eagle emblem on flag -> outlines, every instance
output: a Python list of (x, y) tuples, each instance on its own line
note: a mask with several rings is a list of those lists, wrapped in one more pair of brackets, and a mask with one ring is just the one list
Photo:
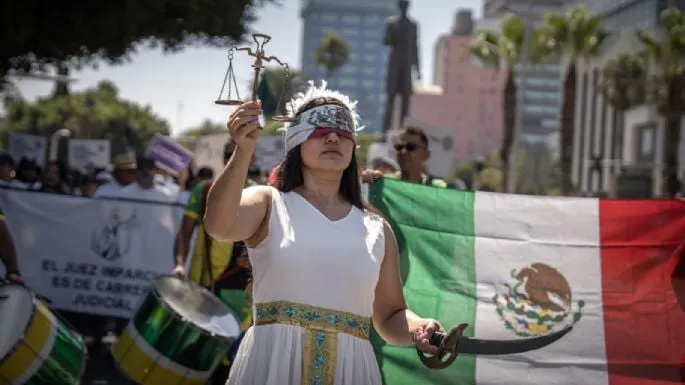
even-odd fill
[(531, 337), (549, 334), (574, 325), (581, 320), (585, 302), (581, 300), (574, 303), (572, 289), (565, 276), (559, 271), (553, 267), (543, 263), (534, 263), (519, 270), (511, 270), (512, 283), (505, 284), (506, 292), (496, 294), (492, 299), (498, 314), (508, 330), (520, 337)]

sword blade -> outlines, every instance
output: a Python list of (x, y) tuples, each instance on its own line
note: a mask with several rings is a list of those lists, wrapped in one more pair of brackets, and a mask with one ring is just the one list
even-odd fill
[(522, 353), (529, 351), (540, 349), (553, 343), (560, 339), (573, 329), (572, 325), (557, 332), (542, 336), (522, 339), (504, 340), (494, 340), (478, 339), (464, 336), (458, 337), (456, 345), (456, 351), (461, 354), (484, 355), (502, 355)]

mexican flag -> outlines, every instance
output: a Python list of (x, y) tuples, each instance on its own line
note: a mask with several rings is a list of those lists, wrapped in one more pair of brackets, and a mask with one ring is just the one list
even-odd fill
[(478, 338), (508, 340), (539, 336), (573, 325), (573, 329), (561, 339), (539, 350), (507, 356), (478, 356), (460, 355), (448, 369), (429, 370), (421, 364), (414, 349), (386, 346), (374, 335), (374, 343), (386, 385), (442, 384), (447, 385), (527, 385), (531, 384), (560, 385), (660, 385), (685, 383), (685, 200), (649, 200), (635, 201), (548, 197), (456, 191), (384, 179), (371, 186), (370, 202), (389, 219), (399, 243), (405, 294), (410, 308), (422, 316), (438, 319), (446, 329), (465, 321), (469, 326), (464, 334)]

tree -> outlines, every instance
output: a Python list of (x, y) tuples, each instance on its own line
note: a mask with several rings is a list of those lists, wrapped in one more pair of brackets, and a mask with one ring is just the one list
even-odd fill
[(121, 1), (95, 2), (59, 0), (51, 1), (25, 0), (0, 2), (0, 14), (4, 16), (4, 44), (0, 46), (0, 78), (4, 78), (10, 69), (18, 69), (27, 72), (59, 67), (59, 75), (67, 75), (70, 68), (102, 61), (112, 64), (118, 64), (128, 59), (142, 43), (162, 47), (165, 52), (177, 51), (192, 45), (202, 45), (225, 47), (242, 38), (246, 31), (245, 25), (255, 20), (255, 8), (251, 5), (262, 5), (276, 0), (162, 0), (139, 2)]
[[(506, 79), (502, 102), (504, 134), (502, 144), (500, 148), (499, 155), (501, 162), (501, 173), (502, 191), (507, 192), (510, 156), (516, 122), (517, 100), (517, 89), (514, 79), (516, 75), (515, 71), (516, 67), (521, 61), (526, 25), (525, 21), (516, 15), (508, 14), (502, 19), (500, 32), (490, 31), (479, 31), (470, 46), (470, 53), (481, 61), (484, 65), (499, 69), (503, 66), (506, 73)], [(530, 40), (529, 58), (537, 62), (540, 49), (536, 46), (537, 39), (534, 35)]]
[[(632, 52), (621, 54), (614, 59), (608, 61), (602, 70), (602, 75), (597, 88), (604, 98), (613, 108), (613, 122), (618, 122), (623, 113), (635, 106), (645, 103), (646, 99), (647, 61), (645, 56)], [(614, 149), (618, 146), (622, 146), (623, 142), (624, 126), (615, 124), (612, 132), (611, 145)]]
[(117, 89), (111, 82), (103, 81), (94, 88), (64, 96), (53, 96), (38, 99), (35, 103), (30, 103), (19, 97), (8, 97), (3, 104), (6, 112), (5, 120), (0, 130), (0, 136), (6, 141), (7, 134), (15, 132), (44, 136), (49, 136), (59, 129), (66, 128), (70, 129), (74, 138), (110, 139), (112, 155), (123, 153), (129, 146), (139, 154), (144, 151), (150, 139), (156, 134), (169, 135), (169, 125), (164, 119), (154, 114), (149, 106), (142, 106), (119, 98)]
[(665, 122), (664, 149), (664, 159), (665, 165), (663, 169), (664, 191), (672, 198), (679, 193), (680, 185), (678, 174), (678, 155), (681, 138), (681, 121), (685, 115), (685, 15), (682, 11), (675, 8), (671, 8), (664, 11), (661, 16), (659, 25), (660, 29), (658, 37), (654, 37), (645, 30), (636, 30), (636, 36), (640, 44), (639, 51), (647, 57), (654, 68), (650, 75), (646, 84), (648, 98), (656, 105), (659, 112), (664, 118)]
[[(527, 163), (534, 163), (534, 161), (529, 161), (529, 150), (520, 149), (517, 154), (514, 165), (518, 171), (516, 174), (517, 177), (516, 184), (518, 190), (525, 194), (536, 194), (545, 193), (557, 187), (560, 183), (560, 178), (558, 174), (557, 159), (550, 153), (546, 151), (544, 155), (549, 157), (549, 166), (536, 170), (542, 173), (534, 178), (540, 181), (532, 190), (530, 185), (526, 185), (527, 173), (536, 171), (527, 169), (526, 168)], [(498, 187), (502, 185), (502, 179), (504, 175), (502, 166), (502, 162), (499, 151), (494, 151), (482, 160), (483, 171), (475, 175), (478, 179), (479, 189), (487, 191), (501, 191)], [(465, 164), (459, 165), (451, 171), (447, 178), (448, 182), (459, 178), (469, 186), (473, 186), (474, 171), (476, 168), (476, 159)]]
[(348, 45), (344, 39), (339, 34), (332, 32), (328, 32), (324, 37), (315, 51), (315, 61), (324, 68), (326, 72), (326, 76), (329, 81), (338, 69), (345, 65), (348, 62), (350, 54), (350, 50)]
[(646, 99), (646, 85), (647, 65), (645, 57), (631, 52), (619, 54), (616, 58), (608, 61), (605, 65), (602, 71), (602, 76), (598, 85), (598, 89), (605, 99), (608, 102), (619, 112), (624, 112), (637, 105), (643, 104)]
[(192, 150), (198, 138), (204, 136), (224, 133), (228, 134), (228, 130), (225, 123), (212, 122), (211, 120), (205, 119), (199, 126), (193, 127), (182, 131), (176, 140), (177, 143), (187, 148)]
[(563, 103), (560, 116), (560, 163), (563, 176), (562, 189), (564, 195), (570, 194), (574, 188), (571, 177), (573, 146), (573, 135), (575, 124), (577, 73), (577, 64), (580, 59), (587, 59), (598, 55), (604, 43), (610, 35), (602, 26), (603, 19), (600, 15), (590, 12), (583, 4), (573, 7), (567, 14), (555, 13), (547, 14), (539, 29), (540, 33), (539, 39), (541, 46), (545, 47), (547, 56), (565, 57), (567, 65), (563, 86)]

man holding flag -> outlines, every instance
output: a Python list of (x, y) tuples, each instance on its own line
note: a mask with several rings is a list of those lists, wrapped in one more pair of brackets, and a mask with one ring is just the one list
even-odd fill
[(362, 180), (367, 183), (371, 183), (381, 177), (401, 180), (441, 188), (446, 188), (450, 187), (447, 182), (441, 179), (433, 177), (426, 172), (427, 168), (427, 163), (430, 157), (429, 141), (428, 137), (420, 127), (409, 126), (402, 131), (394, 144), (394, 149), (397, 154), (397, 160), (400, 167), (400, 171), (385, 174), (379, 170), (366, 170), (362, 172)]

